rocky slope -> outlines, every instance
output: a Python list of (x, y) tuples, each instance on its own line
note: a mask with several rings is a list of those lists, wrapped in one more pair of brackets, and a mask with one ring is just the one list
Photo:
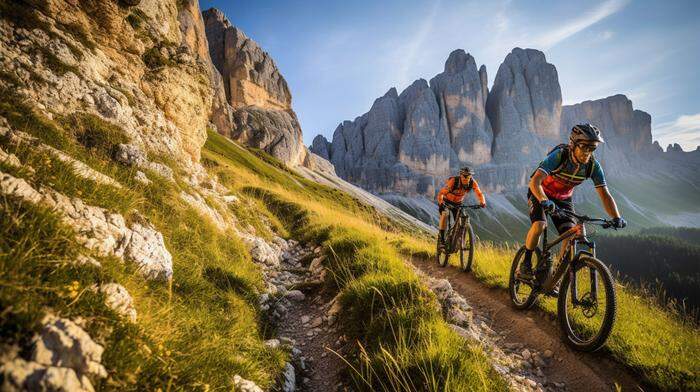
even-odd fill
[[(651, 141), (651, 115), (633, 108), (631, 101), (622, 95), (562, 107), (562, 95), (555, 66), (547, 62), (543, 53), (537, 50), (515, 48), (503, 61), (489, 92), (485, 66), (477, 70), (475, 60), (461, 49), (452, 52), (446, 62), (444, 72), (434, 77), (429, 84), (420, 78), (399, 95), (394, 88), (376, 100), (368, 112), (352, 121), (343, 121), (335, 131), (331, 143), (320, 135), (313, 140), (311, 151), (329, 160), (340, 177), (382, 197), (427, 222), (434, 222), (435, 215), (432, 204), (437, 191), (447, 177), (464, 165), (476, 167), (481, 186), (489, 192), (498, 210), (485, 212), (490, 219), (505, 221), (524, 221), (526, 217), (513, 198), (521, 199), (530, 174), (537, 163), (551, 147), (566, 141), (569, 130), (575, 123), (590, 122), (601, 128), (607, 141), (597, 154), (609, 176), (625, 177), (641, 171), (647, 176), (666, 176), (676, 181), (681, 174), (696, 178), (697, 161), (693, 158), (675, 159)], [(495, 230), (505, 235), (505, 225)]]

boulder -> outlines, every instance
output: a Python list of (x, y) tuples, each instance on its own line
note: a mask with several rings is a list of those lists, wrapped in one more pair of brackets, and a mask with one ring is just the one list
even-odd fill
[(107, 373), (101, 362), (102, 355), (104, 348), (93, 341), (87, 333), (75, 323), (67, 319), (57, 317), (49, 314), (42, 320), (43, 328), (35, 339), (31, 360), (42, 365), (69, 368), (73, 369), (78, 375), (88, 375), (100, 378), (107, 377)]
[(264, 392), (263, 389), (258, 386), (252, 381), (247, 380), (243, 378), (239, 375), (234, 375), (233, 382), (234, 380), (234, 390), (242, 392)]
[(19, 357), (0, 366), (0, 373), (2, 381), (0, 385), (0, 390), (8, 392), (33, 391), (60, 392), (93, 392), (94, 388), (88, 378), (84, 375), (79, 377), (73, 369), (64, 367), (48, 366), (43, 365), (36, 362), (26, 361)]
[(108, 306), (116, 312), (133, 322), (135, 322), (137, 317), (137, 312), (133, 305), (133, 300), (126, 288), (119, 284), (115, 283), (106, 283), (108, 284), (103, 284), (99, 287), (99, 291), (105, 296), (105, 301)]

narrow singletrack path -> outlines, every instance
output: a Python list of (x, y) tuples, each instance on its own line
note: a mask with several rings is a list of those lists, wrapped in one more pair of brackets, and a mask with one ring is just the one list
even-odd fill
[(410, 261), (422, 272), (435, 278), (447, 279), (455, 290), (466, 298), (476, 314), (488, 320), (490, 328), (504, 338), (497, 343), (501, 348), (513, 352), (528, 348), (542, 351), (549, 350), (553, 353), (552, 359), (541, 370), (550, 381), (564, 383), (567, 391), (614, 391), (618, 385), (623, 391), (649, 391), (654, 390), (640, 384), (637, 377), (628, 369), (614, 360), (603, 350), (593, 353), (583, 353), (575, 351), (565, 344), (555, 319), (541, 310), (518, 311), (512, 307), (507, 291), (499, 288), (489, 288), (469, 273), (465, 273), (453, 266), (439, 267), (435, 261), (415, 257)]

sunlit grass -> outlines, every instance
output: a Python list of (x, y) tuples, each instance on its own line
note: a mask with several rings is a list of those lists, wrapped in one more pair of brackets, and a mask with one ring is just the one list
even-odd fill
[[(647, 382), (663, 390), (697, 390), (700, 386), (700, 334), (697, 329), (690, 321), (659, 307), (652, 298), (647, 298), (635, 288), (617, 283), (617, 316), (613, 331), (603, 350), (607, 351), (622, 363), (631, 367)], [(489, 243), (483, 243), (477, 247), (473, 269), (474, 276), (488, 286), (507, 289), (511, 264), (518, 247), (514, 245), (497, 246)], [(427, 252), (431, 261), (434, 253), (431, 243), (418, 241), (403, 246), (403, 252), (410, 253), (418, 251)], [(556, 300), (543, 296), (536, 305), (540, 310), (549, 314), (557, 315)], [(456, 266), (457, 260), (450, 260)]]
[[(50, 120), (18, 101), (10, 99), (3, 102), (0, 114), (9, 118), (12, 128), (29, 133), (118, 181), (122, 187), (104, 186), (78, 176), (73, 169), (46, 150), (23, 144), (19, 146), (0, 140), (3, 149), (16, 154), (25, 166), (18, 169), (3, 163), (0, 167), (3, 171), (25, 179), (36, 188), (44, 186), (129, 217), (137, 214), (145, 217), (163, 234), (166, 246), (173, 256), (174, 272), (172, 289), (165, 283), (144, 281), (132, 265), (113, 258), (101, 258), (102, 268), (75, 266), (71, 263), (84, 250), (75, 243), (72, 230), (64, 227), (57, 213), (6, 198), (2, 200), (0, 226), (0, 299), (5, 310), (2, 322), (2, 343), (30, 344), (32, 334), (40, 328), (39, 321), (46, 311), (70, 318), (80, 316), (88, 320), (88, 333), (106, 349), (102, 362), (109, 371), (108, 379), (92, 381), (100, 389), (151, 390), (174, 388), (188, 390), (233, 389), (233, 374), (239, 374), (265, 388), (273, 386), (289, 354), (263, 345), (267, 336), (257, 308), (257, 296), (263, 289), (262, 276), (240, 239), (230, 232), (222, 232), (179, 198), (180, 191), (188, 191), (184, 181), (170, 182), (148, 172), (153, 184), (144, 186), (133, 179), (134, 170), (111, 162), (111, 149), (119, 130), (93, 117), (73, 116), (70, 131), (62, 123)], [(116, 282), (125, 286), (133, 297), (138, 316), (137, 324), (128, 323), (105, 307), (103, 297), (87, 289), (92, 283)], [(73, 303), (76, 290), (82, 295)]]
[(203, 156), (217, 163), (213, 166), (221, 179), (240, 197), (260, 200), (294, 238), (322, 243), (328, 256), (324, 263), (329, 272), (327, 284), (340, 293), (339, 300), (344, 307), (338, 322), (345, 334), (357, 343), (356, 357), (345, 358), (352, 369), (350, 375), (358, 389), (392, 391), (397, 390), (420, 391), (506, 390), (506, 384), (493, 370), (481, 349), (458, 336), (443, 320), (435, 297), (419, 280), (397, 251), (395, 243), (418, 244), (412, 238), (425, 238), (423, 233), (408, 233), (393, 226), (391, 221), (347, 195), (311, 182), (292, 172), (280, 170), (270, 158), (264, 161), (217, 135), (210, 134)]

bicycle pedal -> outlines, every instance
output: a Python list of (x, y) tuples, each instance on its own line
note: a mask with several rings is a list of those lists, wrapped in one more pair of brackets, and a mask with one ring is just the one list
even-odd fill
[(549, 297), (558, 298), (559, 294), (558, 290), (554, 289), (544, 294), (544, 295)]

